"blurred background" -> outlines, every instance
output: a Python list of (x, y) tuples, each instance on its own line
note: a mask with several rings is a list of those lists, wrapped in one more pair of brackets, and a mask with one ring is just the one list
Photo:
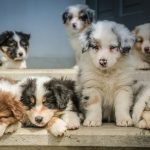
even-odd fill
[(131, 29), (133, 29), (135, 25), (144, 24), (142, 23), (150, 22), (150, 10), (149, 8), (150, 4), (150, 0), (0, 0), (0, 32), (7, 30), (13, 30), (26, 32), (31, 34), (30, 46), (27, 63), (29, 68), (70, 68), (75, 64), (74, 52), (71, 47), (69, 42), (68, 37), (63, 24), (61, 16), (65, 8), (70, 5), (77, 4), (82, 4), (86, 3), (87, 4), (96, 11), (96, 16), (97, 20), (101, 19), (102, 20), (108, 19), (109, 20), (113, 20), (118, 22), (123, 23)]

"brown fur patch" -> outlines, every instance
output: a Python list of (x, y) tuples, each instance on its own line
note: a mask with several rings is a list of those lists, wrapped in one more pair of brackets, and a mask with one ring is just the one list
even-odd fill
[(92, 100), (88, 100), (86, 104), (86, 106), (90, 106), (91, 105), (96, 104), (100, 101), (100, 97), (99, 96), (95, 96)]
[(4, 92), (0, 91), (0, 120), (1, 124), (3, 122), (9, 125), (16, 122), (21, 120), (22, 119), (25, 112), (25, 109), (20, 101), (14, 96), (9, 92)]

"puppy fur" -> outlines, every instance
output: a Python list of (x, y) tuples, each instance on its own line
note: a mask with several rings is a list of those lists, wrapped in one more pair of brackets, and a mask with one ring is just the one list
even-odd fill
[(82, 54), (80, 63), (79, 68), (77, 84), (76, 89), (77, 91), (81, 92), (80, 108), (84, 115), (85, 119), (83, 123), (84, 126), (99, 126), (102, 124), (102, 120), (109, 121), (115, 121), (118, 126), (132, 126), (132, 120), (129, 113), (130, 108), (132, 104), (132, 97), (133, 95), (131, 86), (132, 82), (128, 68), (128, 60), (129, 52), (134, 42), (134, 37), (130, 31), (124, 26), (110, 21), (101, 21), (94, 24), (85, 32), (81, 34), (80, 41), (81, 39), (82, 50), (83, 54)]
[(62, 19), (66, 29), (69, 36), (69, 37), (71, 44), (72, 47), (75, 51), (76, 60), (76, 64), (78, 65), (80, 58), (81, 52), (81, 48), (79, 39), (79, 35), (86, 29), (91, 25), (95, 17), (95, 12), (86, 5), (79, 5), (79, 4), (77, 5), (69, 6), (64, 12), (62, 16)]
[(135, 81), (133, 85), (134, 97), (134, 101), (133, 112), (132, 116), (134, 124), (136, 127), (146, 129), (150, 129), (150, 83), (146, 81)]
[(79, 127), (80, 125), (80, 121), (77, 112), (77, 102), (78, 102), (76, 93), (74, 91), (74, 82), (70, 80), (60, 79), (56, 79), (48, 77), (29, 77), (24, 79), (18, 84), (21, 86), (22, 90), (22, 95), (21, 100), (22, 102), (27, 108), (26, 114), (27, 118), (24, 122), (25, 125), (29, 125), (29, 121), (31, 122), (32, 126), (43, 127), (47, 127), (48, 131), (51, 131), (52, 134), (56, 136), (61, 136), (68, 129), (75, 129)]
[(1, 68), (6, 69), (22, 69), (27, 68), (26, 63), (26, 59), (28, 51), (30, 35), (22, 32), (16, 32), (18, 31), (13, 32), (11, 31), (7, 31), (0, 34), (0, 49), (3, 55), (2, 59), (1, 60)]
[(16, 84), (15, 85), (15, 81), (13, 82), (10, 80), (5, 78), (1, 78), (0, 81), (0, 135), (1, 137), (4, 133), (13, 132), (18, 129), (17, 128), (19, 123), (23, 117), (25, 110), (21, 102), (20, 101), (19, 97), (20, 97), (18, 93), (17, 95), (17, 91), (19, 94), (19, 90)]
[(134, 35), (135, 33), (136, 39), (133, 49), (133, 58), (134, 58), (133, 60), (135, 64), (135, 68), (138, 69), (150, 69), (150, 23), (145, 23), (147, 24), (143, 24), (136, 27), (135, 28), (133, 31)]

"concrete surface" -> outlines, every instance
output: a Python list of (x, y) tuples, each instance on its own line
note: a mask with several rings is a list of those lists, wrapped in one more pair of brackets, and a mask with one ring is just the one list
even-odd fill
[[(69, 150), (67, 149), (76, 150), (74, 149), (81, 150), (84, 148), (86, 150), (145, 150), (150, 149), (150, 130), (144, 130), (138, 129), (134, 127), (117, 127), (113, 124), (105, 124), (101, 127), (93, 127), (89, 128), (82, 127), (78, 130), (71, 131), (67, 131), (63, 137), (59, 137), (57, 138), (47, 133), (46, 129), (33, 129), (23, 128), (19, 129), (16, 133), (6, 135), (0, 139), (0, 150)], [(31, 75), (34, 76), (41, 76), (45, 75), (57, 77), (63, 76), (68, 78), (75, 79), (77, 74), (76, 70), (70, 69), (35, 69), (15, 70), (12, 69), (8, 70), (0, 70), (0, 76), (8, 77), (17, 79), (21, 79), (22, 77)], [(150, 81), (150, 71), (137, 71), (133, 73), (134, 79), (140, 79)]]

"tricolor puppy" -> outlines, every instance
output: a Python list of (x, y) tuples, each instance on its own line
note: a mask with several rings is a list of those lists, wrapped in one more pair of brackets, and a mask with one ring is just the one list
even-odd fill
[(42, 127), (47, 127), (48, 131), (50, 131), (53, 135), (57, 136), (60, 136), (64, 134), (64, 132), (68, 129), (75, 129), (79, 127), (80, 123), (79, 118), (77, 112), (77, 102), (78, 102), (76, 93), (74, 91), (74, 82), (69, 80), (58, 79), (54, 79), (49, 77), (29, 77), (24, 79), (19, 83), (22, 89), (22, 95), (21, 100), (23, 104), (27, 107), (26, 117), (23, 124), (28, 126), (28, 120), (33, 126)]
[(134, 124), (137, 127), (146, 129), (150, 129), (150, 83), (145, 81), (135, 81), (133, 85), (134, 93), (134, 101), (133, 112), (132, 116)]
[(78, 65), (80, 58), (81, 52), (81, 48), (79, 39), (79, 35), (86, 29), (91, 25), (94, 19), (94, 15), (95, 15), (94, 11), (91, 9), (86, 5), (79, 5), (79, 4), (77, 5), (69, 6), (64, 12), (62, 16), (63, 22), (65, 26), (69, 36), (72, 48), (75, 50), (76, 60), (76, 64)]
[(18, 127), (19, 123), (23, 118), (23, 116), (25, 112), (25, 110), (21, 102), (20, 101), (20, 94), (19, 88), (16, 84), (15, 81), (10, 80), (5, 78), (0, 78), (0, 137), (5, 133), (12, 132), (16, 131)]
[(0, 49), (3, 55), (2, 59), (1, 60), (1, 68), (8, 69), (22, 69), (27, 68), (26, 63), (26, 59), (28, 51), (30, 35), (22, 32), (16, 32), (18, 31), (13, 32), (11, 31), (7, 31), (0, 34)]
[(135, 33), (136, 37), (136, 39), (133, 50), (133, 54), (135, 58), (135, 60), (134, 60), (136, 64), (135, 65), (136, 69), (150, 69), (150, 23), (145, 23), (147, 24), (143, 24), (136, 27), (135, 28), (133, 32)]
[(115, 121), (118, 126), (132, 126), (132, 120), (129, 113), (130, 108), (132, 104), (132, 90), (131, 86), (132, 82), (132, 78), (130, 76), (128, 69), (128, 62), (129, 52), (134, 42), (134, 37), (130, 31), (124, 26), (110, 21), (102, 21), (92, 25), (90, 29), (83, 33), (80, 38), (82, 47), (82, 53), (79, 69), (77, 85), (77, 91), (82, 91), (82, 97), (80, 101), (80, 108), (84, 115), (85, 119), (83, 123), (84, 126), (99, 126), (102, 124), (102, 120), (109, 121)]

